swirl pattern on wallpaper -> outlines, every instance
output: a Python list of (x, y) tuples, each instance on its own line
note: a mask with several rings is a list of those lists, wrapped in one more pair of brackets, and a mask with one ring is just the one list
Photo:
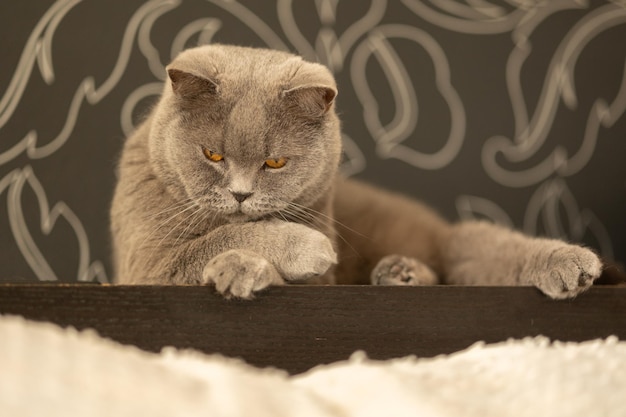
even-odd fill
[(533, 167), (522, 170), (512, 170), (502, 167), (497, 160), (498, 154), (502, 154), (506, 160), (515, 163), (525, 161), (533, 157), (541, 147), (546, 146), (561, 103), (569, 110), (575, 110), (579, 105), (576, 92), (574, 70), (581, 54), (593, 39), (617, 25), (626, 25), (626, 8), (611, 3), (593, 11), (586, 15), (575, 25), (569, 31), (558, 46), (549, 65), (539, 100), (531, 117), (527, 114), (524, 90), (520, 81), (523, 64), (532, 49), (529, 38), (531, 30), (540, 23), (534, 19), (546, 19), (548, 15), (540, 15), (528, 19), (514, 31), (515, 47), (510, 56), (507, 65), (507, 78), (511, 100), (515, 118), (515, 136), (513, 140), (501, 136), (493, 137), (486, 141), (483, 154), (483, 166), (493, 180), (510, 187), (520, 187), (534, 185), (547, 179), (555, 173), (564, 177), (574, 175), (582, 170), (594, 154), (600, 127), (609, 128), (626, 112), (626, 65), (623, 66), (621, 82), (614, 97), (596, 99), (589, 110), (586, 126), (580, 135), (579, 148), (571, 155), (557, 144), (547, 156)]
[(24, 216), (22, 204), (22, 194), (26, 186), (35, 194), (40, 214), (39, 228), (47, 237), (51, 234), (58, 221), (64, 220), (72, 229), (78, 244), (79, 258), (77, 268), (76, 281), (93, 281), (108, 282), (103, 264), (98, 261), (90, 262), (89, 245), (88, 237), (81, 222), (73, 211), (63, 202), (58, 202), (51, 207), (46, 196), (45, 191), (29, 165), (23, 168), (15, 170), (0, 180), (0, 193), (7, 191), (7, 211), (12, 233), (22, 254), (36, 276), (43, 281), (59, 280), (57, 276), (35, 242)]
[[(396, 158), (421, 169), (439, 169), (449, 165), (460, 151), (465, 135), (465, 112), (459, 96), (450, 81), (450, 68), (444, 52), (432, 37), (422, 30), (404, 25), (384, 25), (371, 32), (366, 39), (355, 51), (352, 62), (352, 83), (364, 109), (363, 119), (372, 137), (376, 142), (378, 155), (384, 158)], [(419, 120), (417, 91), (412, 82), (411, 77), (402, 64), (402, 59), (394, 50), (389, 40), (394, 38), (400, 38), (412, 41), (428, 53), (435, 68), (435, 78), (432, 82), (447, 105), (451, 118), (449, 135), (441, 149), (431, 153), (425, 153), (404, 145), (403, 141), (411, 137)], [(366, 78), (366, 67), (368, 59), (373, 56), (378, 60), (391, 87), (396, 112), (390, 123), (383, 125), (378, 116), (379, 105), (369, 86), (374, 83)]]
[[(391, 163), (406, 176), (433, 175), (438, 195), (460, 219), (486, 218), (524, 231), (589, 243), (604, 255), (623, 260), (624, 242), (614, 244), (615, 237), (626, 233), (618, 217), (600, 216), (578, 201), (583, 194), (578, 181), (592, 171), (589, 167), (606, 147), (607, 135), (624, 138), (626, 103), (626, 49), (619, 40), (626, 34), (626, 4), (622, 1), (557, 0), (552, 2), (467, 0), (368, 0), (357, 4), (338, 0), (278, 0), (274, 3), (230, 0), (137, 0), (111, 5), (69, 0), (57, 0), (39, 14), (32, 28), (16, 21), (13, 28), (24, 35), (18, 58), (0, 89), (0, 194), (6, 201), (1, 233), (12, 237), (10, 249), (21, 253), (25, 267), (18, 273), (30, 279), (49, 280), (107, 281), (108, 253), (93, 236), (105, 236), (106, 209), (94, 220), (90, 213), (107, 201), (69, 203), (49, 196), (71, 194), (73, 184), (55, 184), (52, 174), (82, 142), (97, 140), (78, 132), (93, 110), (116, 108), (115, 124), (99, 128), (100, 137), (123, 137), (130, 134), (162, 90), (166, 63), (187, 47), (217, 41), (289, 50), (327, 65), (338, 78), (345, 125), (343, 173), (381, 178), (391, 185), (400, 179), (386, 172)], [(480, 78), (476, 63), (460, 58), (463, 43), (484, 47), (485, 64), (501, 76), (501, 88), (496, 92), (502, 117), (511, 117), (506, 130), (499, 122), (487, 136), (478, 128), (490, 120), (476, 118), (479, 95), (463, 77), (469, 67)], [(115, 54), (79, 68), (95, 68), (76, 78), (71, 89), (58, 75), (72, 63), (58, 59), (62, 47), (59, 34), (84, 34), (100, 46), (108, 35), (120, 40), (106, 44)], [(46, 114), (31, 114), (23, 102), (62, 84), (66, 94), (54, 102), (55, 108), (67, 108), (55, 131), (43, 122)], [(464, 182), (481, 181), (494, 191), (480, 195), (459, 191), (446, 195), (446, 181), (457, 176)], [(89, 22), (75, 16), (96, 16), (105, 6), (126, 14), (101, 14), (110, 26), (110, 34), (89, 33)], [(61, 227), (79, 253), (64, 253), (63, 246), (54, 250), (40, 242)], [(594, 69), (590, 56), (599, 49), (619, 67), (604, 81), (604, 68)], [(626, 174), (622, 168), (622, 189), (609, 191), (618, 195), (622, 210), (626, 209)], [(63, 277), (54, 269), (59, 260), (71, 265), (73, 277)], [(506, 197), (498, 198), (502, 189), (520, 201), (512, 211)], [(563, 126), (573, 120), (581, 126), (563, 137)], [(122, 144), (111, 140), (106, 146), (114, 156)], [(404, 190), (419, 197), (431, 191), (408, 188)], [(113, 178), (113, 156), (110, 172), (89, 174)], [(2, 16), (8, 26), (10, 14)]]

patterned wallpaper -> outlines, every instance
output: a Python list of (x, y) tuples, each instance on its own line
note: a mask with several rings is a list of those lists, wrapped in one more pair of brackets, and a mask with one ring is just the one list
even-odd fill
[(439, 209), (449, 220), (487, 218), (537, 234), (587, 243), (606, 256), (626, 262), (626, 1), (534, 0), (297, 0), (152, 0), (100, 1), (60, 0), (29, 2), (3, 2), (0, 6), (0, 217), (0, 280), (18, 282), (39, 280), (82, 281), (109, 280), (108, 208), (112, 193), (115, 162), (123, 142), (159, 94), (165, 75), (163, 67), (182, 49), (202, 43), (219, 42), (290, 50), (327, 65), (337, 77), (339, 88), (338, 107), (345, 127), (343, 172), (418, 197)]

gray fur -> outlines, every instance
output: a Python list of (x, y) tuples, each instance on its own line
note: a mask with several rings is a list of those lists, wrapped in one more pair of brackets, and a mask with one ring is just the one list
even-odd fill
[[(111, 210), (111, 222), (116, 282), (131, 284), (212, 284), (224, 295), (250, 299), (255, 291), (285, 282), (331, 283), (368, 283), (370, 275), (375, 284), (421, 285), (442, 282), (462, 284), (535, 285), (553, 298), (572, 297), (589, 286), (602, 269), (597, 256), (587, 249), (557, 241), (533, 238), (486, 223), (450, 225), (429, 209), (415, 201), (355, 181), (339, 178), (337, 172), (341, 151), (340, 123), (333, 107), (337, 90), (333, 77), (325, 67), (283, 52), (212, 44), (183, 52), (167, 68), (169, 77), (160, 100), (149, 117), (126, 142), (119, 164), (118, 179)], [(266, 166), (265, 161), (285, 158), (286, 164), (277, 170)], [(216, 162), (207, 158), (208, 150), (224, 158)]]

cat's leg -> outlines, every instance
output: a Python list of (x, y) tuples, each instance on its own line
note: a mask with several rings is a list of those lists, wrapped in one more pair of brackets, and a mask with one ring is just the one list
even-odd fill
[(433, 270), (425, 264), (414, 258), (397, 255), (388, 255), (381, 259), (372, 271), (370, 278), (372, 285), (403, 285), (407, 286), (428, 285), (435, 285), (438, 281), (437, 276)]
[[(371, 277), (374, 277), (374, 283), (380, 282), (379, 275), (389, 277), (382, 280), (388, 284), (402, 283), (410, 273), (420, 279), (409, 278), (408, 282), (437, 283), (437, 276), (443, 272), (440, 256), (440, 243), (446, 241), (450, 228), (450, 224), (426, 206), (412, 199), (351, 179), (339, 179), (336, 186), (335, 201), (335, 216), (337, 228), (339, 251), (341, 260), (337, 268), (337, 282), (344, 284), (372, 284)], [(424, 275), (414, 261), (401, 261), (402, 258), (386, 258), (390, 254), (395, 254), (418, 261), (434, 273)], [(404, 271), (398, 275), (395, 271)]]
[(202, 274), (204, 283), (209, 284), (213, 283), (217, 291), (228, 298), (232, 297), (248, 299), (253, 297), (253, 293), (261, 290), (271, 285), (282, 285), (284, 281), (274, 266), (263, 257), (252, 251), (240, 249), (232, 249), (217, 255), (206, 264)]
[(602, 265), (597, 255), (588, 249), (558, 240), (532, 237), (497, 225), (485, 222), (463, 222), (453, 227), (447, 243), (443, 248), (443, 255), (446, 283), (468, 285), (533, 285), (552, 298), (568, 298), (573, 297), (591, 286), (594, 280), (601, 275)]
[(128, 270), (127, 276), (140, 277), (135, 282), (159, 284), (191, 284), (214, 283), (218, 291), (226, 295), (242, 298), (250, 298), (254, 292), (273, 284), (287, 282), (300, 282), (324, 276), (328, 277), (327, 272), (338, 260), (330, 239), (322, 233), (303, 225), (277, 220), (271, 220), (237, 224), (229, 224), (216, 228), (208, 234), (173, 247), (149, 249), (149, 261)]
[[(390, 271), (385, 256), (394, 253), (419, 260), (429, 267), (444, 283), (466, 285), (534, 285), (553, 298), (565, 298), (574, 296), (590, 286), (601, 273), (602, 265), (598, 258), (591, 250), (557, 240), (530, 237), (518, 232), (484, 222), (465, 222), (452, 226), (427, 207), (413, 200), (352, 180), (339, 180), (337, 186), (335, 210), (338, 226), (341, 261), (338, 267), (338, 281), (342, 283), (366, 283), (374, 269), (374, 282), (379, 272)], [(400, 273), (391, 279), (392, 283), (402, 283), (407, 274)]]
[[(264, 229), (262, 236), (276, 236), (273, 242), (263, 242), (260, 236), (246, 246), (254, 248), (259, 252), (246, 249), (230, 249), (215, 256), (205, 266), (202, 274), (204, 283), (214, 283), (217, 291), (226, 296), (248, 299), (252, 298), (254, 293), (272, 285), (278, 285), (290, 282), (321, 279), (337, 259), (329, 239), (321, 233), (302, 225), (279, 221), (260, 223), (255, 224)], [(286, 239), (291, 242), (284, 245)], [(282, 248), (280, 251), (271, 250)]]

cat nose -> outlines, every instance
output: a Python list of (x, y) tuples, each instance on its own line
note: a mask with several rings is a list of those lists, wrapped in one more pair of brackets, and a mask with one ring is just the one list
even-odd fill
[(236, 200), (240, 203), (242, 202), (252, 195), (252, 193), (245, 193), (231, 192), (231, 193)]

